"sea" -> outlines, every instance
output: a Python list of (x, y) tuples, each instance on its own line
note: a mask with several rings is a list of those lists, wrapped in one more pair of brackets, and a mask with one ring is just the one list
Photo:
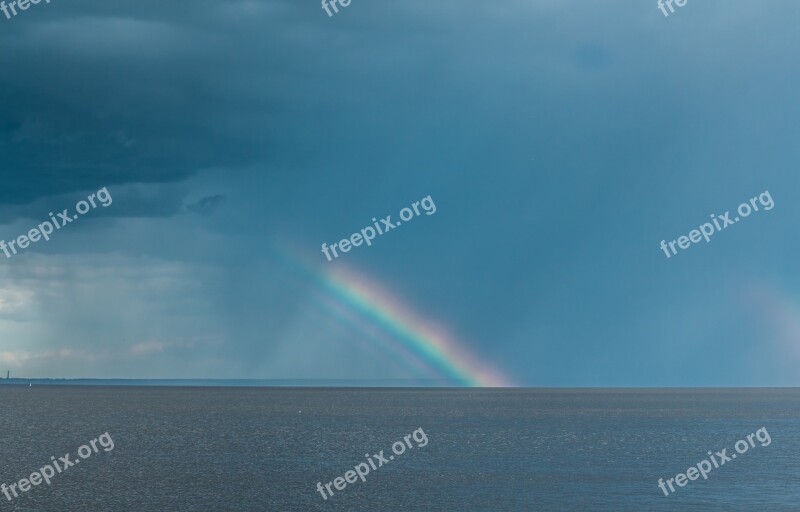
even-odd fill
[[(531, 389), (295, 387), (231, 386), (49, 385), (0, 385), (0, 484), (13, 485), (66, 454), (77, 461), (79, 448), (107, 433), (115, 445), (109, 452), (102, 448), (44, 482), (9, 500), (0, 493), (0, 511), (277, 511), (401, 511), (405, 512), (624, 511), (800, 511), (800, 390), (792, 389)], [(666, 495), (658, 486), (659, 479), (673, 478), (720, 450), (736, 455), (735, 443), (762, 428), (770, 435), (769, 445), (755, 439), (742, 454)], [(363, 482), (347, 472), (370, 459), (374, 465)], [(330, 483), (333, 495), (317, 490)], [(386, 464), (373, 456), (382, 451)]]

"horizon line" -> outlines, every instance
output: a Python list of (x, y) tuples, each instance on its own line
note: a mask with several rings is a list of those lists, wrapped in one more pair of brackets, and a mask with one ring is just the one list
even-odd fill
[(101, 385), (132, 386), (199, 387), (268, 387), (279, 388), (288, 387), (345, 388), (386, 388), (399, 387), (422, 388), (475, 389), (528, 389), (567, 390), (647, 390), (714, 389), (796, 389), (800, 386), (779, 385), (769, 386), (611, 386), (550, 386), (546, 385), (530, 386), (463, 386), (455, 385), (450, 381), (438, 381), (434, 379), (346, 379), (342, 378), (296, 379), (213, 378), (105, 378), (83, 377), (79, 378), (35, 377), (0, 378), (0, 385), (20, 385), (26, 383), (44, 385)]

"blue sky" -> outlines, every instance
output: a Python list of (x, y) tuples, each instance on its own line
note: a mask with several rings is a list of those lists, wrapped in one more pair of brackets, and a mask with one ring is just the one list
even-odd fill
[[(72, 0), (39, 5), (10, 20), (0, 18), (0, 155), (0, 239), (11, 240), (99, 188), (107, 187), (115, 201), (10, 259), (0, 258), (0, 365), (14, 374), (47, 377), (186, 378), (412, 378), (416, 370), (369, 349), (370, 339), (314, 305), (319, 290), (285, 260), (303, 261), (321, 275), (345, 269), (377, 284), (416, 316), (447, 331), (463, 349), (523, 386), (608, 386), (799, 385), (800, 289), (797, 268), (798, 171), (798, 35), (796, 2), (691, 1), (666, 19), (652, 1), (366, 2), (359, 0), (329, 18), (316, 1), (110, 2)], [(438, 211), (328, 263), (319, 248), (429, 195)], [(658, 247), (662, 239), (674, 239), (768, 189), (776, 205), (669, 259)]]

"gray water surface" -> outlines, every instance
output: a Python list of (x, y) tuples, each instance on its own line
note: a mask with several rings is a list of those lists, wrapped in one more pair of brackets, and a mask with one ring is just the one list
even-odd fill
[[(800, 391), (783, 389), (673, 390), (411, 389), (358, 389), (0, 386), (0, 483), (13, 484), (50, 462), (50, 456), (77, 458), (77, 448), (108, 431), (114, 442), (114, 450), (95, 454), (10, 502), (0, 494), (0, 510), (37, 511), (476, 511), (718, 511), (798, 510), (800, 463)], [(765, 426), (773, 442), (767, 447), (758, 443), (745, 454), (665, 497), (657, 485), (658, 478), (671, 478), (707, 457), (707, 450), (733, 449), (734, 442)], [(317, 482), (329, 483), (382, 449), (388, 457), (392, 444), (422, 427), (429, 444), (411, 449), (324, 501), (316, 487)]]

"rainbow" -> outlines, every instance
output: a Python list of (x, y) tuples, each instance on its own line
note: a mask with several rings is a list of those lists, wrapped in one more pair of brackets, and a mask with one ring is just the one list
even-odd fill
[(756, 281), (745, 288), (750, 305), (754, 306), (762, 321), (764, 326), (769, 329), (764, 336), (764, 341), (768, 341), (773, 345), (772, 350), (779, 354), (782, 360), (794, 364), (800, 357), (800, 305), (794, 297), (782, 287), (766, 281)]
[(454, 340), (448, 333), (411, 312), (376, 283), (343, 268), (339, 265), (327, 272), (321, 271), (308, 264), (302, 264), (300, 258), (285, 255), (282, 260), (303, 274), (305, 278), (313, 283), (319, 303), (325, 306), (328, 312), (352, 328), (357, 328), (389, 355), (400, 356), (411, 369), (452, 385), (476, 387), (506, 387), (514, 385), (510, 379), (479, 361), (468, 349)]

